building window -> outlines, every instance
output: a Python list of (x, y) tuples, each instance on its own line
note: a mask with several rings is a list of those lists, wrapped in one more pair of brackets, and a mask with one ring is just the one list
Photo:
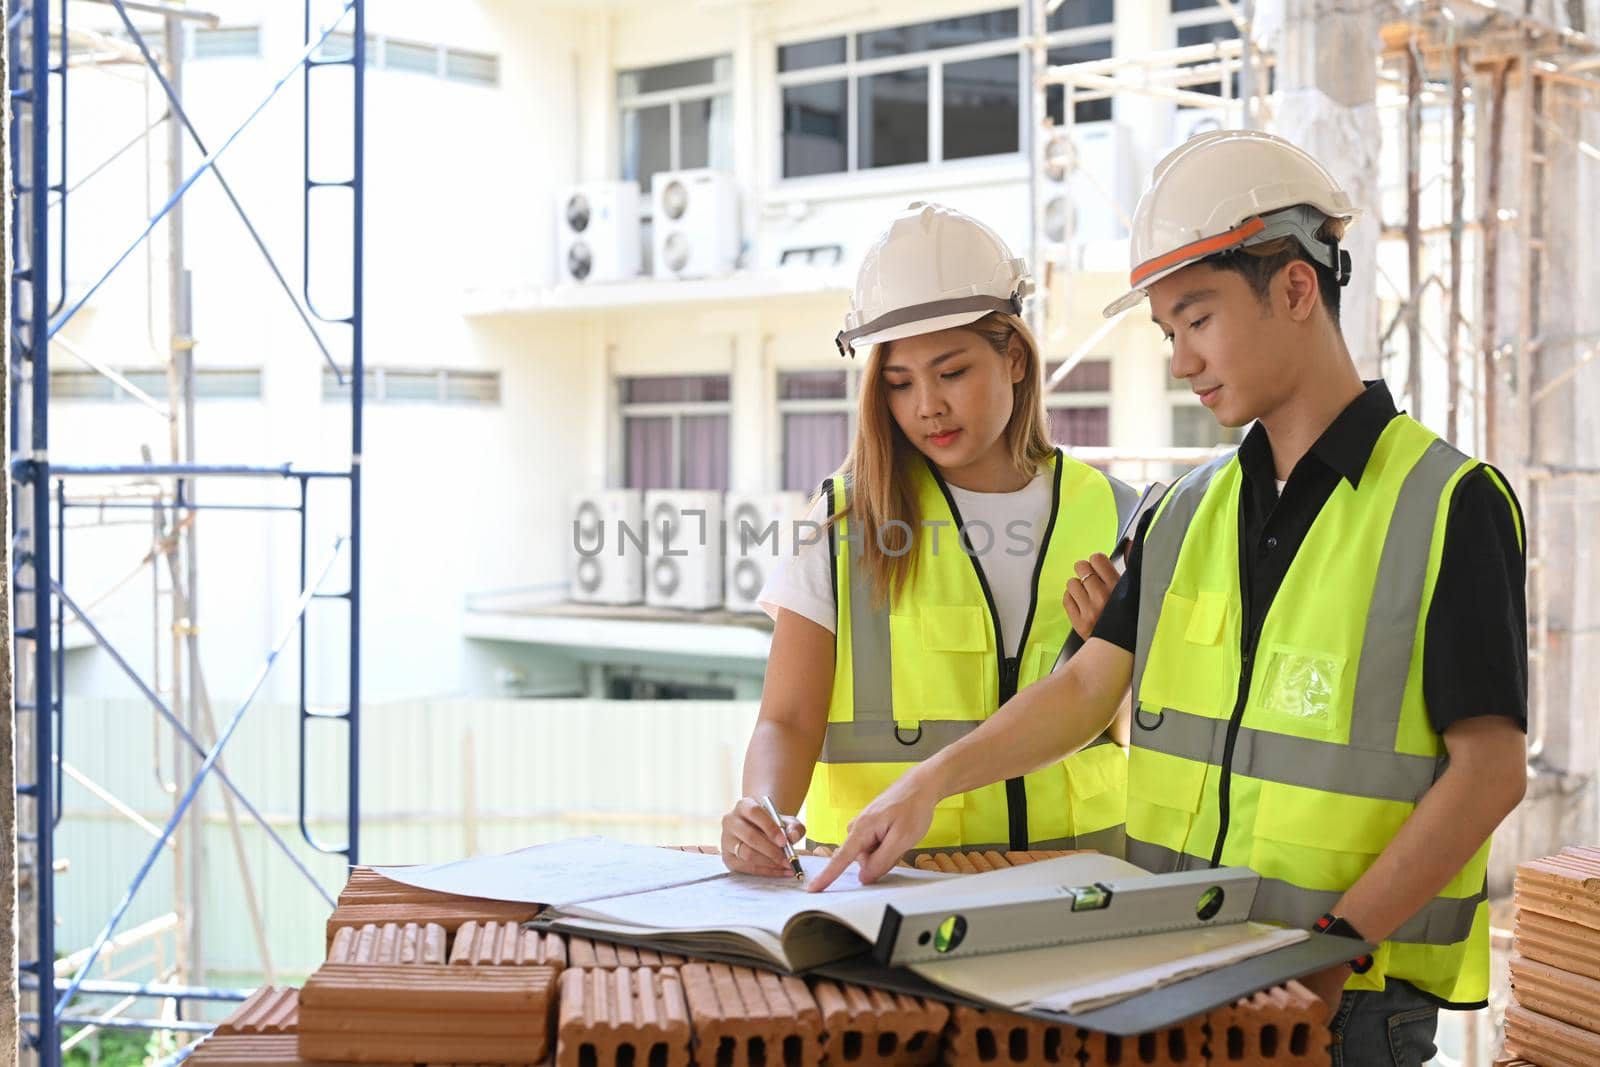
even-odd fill
[[(1051, 440), (1066, 446), (1106, 446), (1110, 445), (1111, 360), (1103, 358), (1086, 358), (1078, 363), (1045, 397)], [(1060, 361), (1046, 364), (1045, 377), (1047, 382), (1060, 366)]]
[(191, 40), (191, 57), (197, 59), (232, 57), (244, 57), (257, 58), (262, 55), (261, 30), (258, 26), (241, 27), (194, 28)]
[[(491, 87), (499, 85), (499, 59), (496, 55), (426, 43), (367, 34), (365, 59), (369, 69), (382, 69), (433, 76), (472, 85)], [(328, 36), (316, 54), (317, 59), (333, 61), (349, 59), (353, 54), (353, 36), (346, 32), (335, 32)]]
[[(778, 82), (782, 132), (780, 156), (781, 176), (789, 178), (1016, 154), (1019, 150), (1027, 65), (1019, 32), (1019, 6), (984, 13), (901, 25), (832, 37), (778, 45)], [(1046, 39), (1052, 64), (1110, 57), (1114, 0), (1086, 0), (1061, 6), (1049, 19)], [(1088, 101), (1074, 106), (1077, 122), (1110, 118), (1110, 101)], [(1059, 87), (1052, 90), (1056, 114), (1064, 101)]]
[(823, 480), (837, 469), (847, 454), (855, 427), (859, 370), (782, 372), (778, 376), (778, 410), (782, 435), (782, 464), (781, 489), (809, 493), (815, 491)]
[(729, 377), (725, 375), (660, 377), (629, 377), (618, 380), (623, 450), (623, 487), (636, 489), (694, 489), (727, 490), (729, 478)]
[[(434, 368), (403, 368), (367, 367), (364, 374), (363, 403), (424, 403), (458, 405), (499, 405), (501, 397), (500, 372)], [(342, 368), (343, 385), (336, 379), (332, 370), (325, 366), (322, 371), (322, 399), (347, 401), (350, 396), (350, 368)]]
[[(1069, 65), (1108, 59), (1114, 54), (1110, 37), (1100, 37), (1050, 48), (1048, 52), (1048, 64), (1053, 65)], [(1112, 100), (1107, 96), (1101, 99), (1074, 101), (1074, 122), (1078, 124), (1109, 120), (1112, 116)], [(1057, 126), (1064, 124), (1065, 86), (1053, 83), (1046, 88), (1046, 111)]]
[[(100, 372), (88, 369), (63, 369), (50, 371), (50, 395), (52, 400), (73, 401), (140, 402), (140, 399)], [(262, 395), (262, 371), (258, 368), (197, 368), (194, 373), (195, 399), (260, 399)], [(128, 384), (152, 399), (164, 403), (168, 395), (168, 378), (166, 368), (123, 368), (117, 372)]]
[[(1239, 31), (1224, 8), (1206, 0), (1170, 0), (1176, 47), (1188, 47), (1238, 39)], [(1189, 90), (1217, 96), (1224, 95), (1220, 76), (1218, 80), (1186, 86)], [(1228, 97), (1237, 99), (1240, 89), (1240, 76), (1236, 73), (1230, 77)], [(1183, 64), (1188, 67), (1206, 65), (1200, 62)]]
[(618, 76), (618, 96), (621, 124), (621, 178), (639, 182), (647, 204), (652, 175), (658, 171), (706, 167), (732, 169), (732, 128), (731, 57), (724, 55), (620, 72)]

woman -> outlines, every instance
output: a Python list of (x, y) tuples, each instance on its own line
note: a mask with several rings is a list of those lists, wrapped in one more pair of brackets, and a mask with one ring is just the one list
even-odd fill
[[(1071, 631), (1086, 639), (1118, 575), (1108, 559), (1120, 522), (1136, 502), (1132, 489), (1059, 451), (1048, 441), (1040, 353), (1019, 312), (1030, 285), (1024, 265), (986, 225), (951, 209), (917, 203), (898, 216), (865, 256), (839, 350), (872, 345), (862, 380), (856, 440), (840, 472), (825, 482), (809, 516), (828, 527), (828, 538), (803, 546), (772, 576), (760, 599), (776, 622), (759, 719), (745, 757), (743, 796), (723, 819), (722, 854), (730, 870), (788, 876), (781, 843), (806, 834), (798, 819), (784, 817), (781, 831), (759, 802), (769, 795), (781, 811), (795, 811), (805, 801), (813, 844), (838, 844), (853, 817), (904, 770), (974, 728), (1018, 690), (1050, 672)], [(919, 849), (1009, 849), (1085, 847), (1121, 853), (1126, 765), (1122, 749), (1107, 739), (1036, 773), (945, 800)]]

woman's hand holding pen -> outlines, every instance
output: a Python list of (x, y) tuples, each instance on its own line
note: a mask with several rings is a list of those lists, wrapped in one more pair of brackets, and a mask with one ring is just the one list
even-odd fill
[[(761, 803), (761, 798), (747, 796), (740, 799), (722, 819), (721, 849), (722, 859), (729, 870), (739, 873), (794, 878), (794, 871), (785, 856), (779, 829)], [(805, 836), (805, 827), (796, 817), (782, 816), (783, 832), (791, 843), (799, 843)]]

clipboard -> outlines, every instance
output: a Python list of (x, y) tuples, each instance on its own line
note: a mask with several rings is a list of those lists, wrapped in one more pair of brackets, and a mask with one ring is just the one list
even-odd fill
[[(1348, 960), (1355, 954), (1373, 951), (1375, 946), (1337, 936), (1312, 932), (1307, 940), (1122, 1000), (1114, 1005), (1079, 1013), (1025, 1010), (1012, 1012), (1049, 1022), (1127, 1037), (1164, 1028), (1293, 979), (1309, 975)], [(887, 967), (865, 954), (806, 972), (812, 975), (973, 1007), (1006, 1011), (949, 992), (902, 968)]]

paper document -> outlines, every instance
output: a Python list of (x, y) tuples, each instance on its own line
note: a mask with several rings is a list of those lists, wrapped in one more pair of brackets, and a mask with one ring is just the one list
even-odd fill
[(907, 969), (949, 990), (1008, 1007), (1073, 1013), (1086, 1011), (1305, 940), (1309, 935), (1305, 930), (1286, 930), (1255, 923), (1225, 925), (990, 955), (914, 964)]
[[(794, 916), (826, 906), (828, 913), (849, 924), (870, 941), (877, 936), (885, 902), (919, 883), (950, 883), (960, 876), (896, 867), (871, 886), (860, 885), (858, 868), (852, 865), (822, 894), (809, 893), (794, 879), (735, 874), (713, 881), (671, 887), (562, 908), (566, 914), (659, 929), (699, 929), (711, 924), (779, 930)], [(808, 878), (817, 876), (829, 860), (819, 857), (799, 857)]]
[(728, 874), (721, 857), (615, 842), (598, 836), (538, 845), (502, 855), (469, 858), (436, 865), (373, 868), (377, 873), (392, 880), (430, 890), (485, 899), (543, 904), (557, 906), (687, 884)]
[[(545, 913), (562, 930), (646, 940), (664, 950), (744, 959), (797, 971), (865, 951), (877, 936), (887, 901), (929, 883), (959, 880), (959, 876), (907, 868), (896, 868), (871, 886), (861, 886), (855, 866), (850, 868), (824, 893), (811, 893), (793, 879), (734, 874), (689, 884), (558, 908)], [(829, 861), (820, 857), (799, 857), (808, 877), (815, 877)]]

